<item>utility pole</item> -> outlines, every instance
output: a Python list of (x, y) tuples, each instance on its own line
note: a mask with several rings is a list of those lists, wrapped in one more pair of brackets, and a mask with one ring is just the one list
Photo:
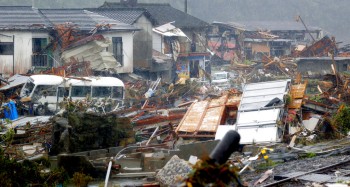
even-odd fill
[(12, 35), (13, 43), (13, 60), (12, 58), (13, 62), (13, 75), (15, 75), (15, 35)]
[(313, 41), (314, 43), (315, 41), (315, 39), (314, 38), (308, 29), (306, 25), (300, 15), (298, 15), (296, 19), (297, 22), (300, 20), (304, 26), (306, 30), (309, 34)]
[(184, 3), (184, 10), (187, 15), (188, 11), (187, 9), (188, 7), (188, 2), (187, 1), (189, 0), (185, 0)]

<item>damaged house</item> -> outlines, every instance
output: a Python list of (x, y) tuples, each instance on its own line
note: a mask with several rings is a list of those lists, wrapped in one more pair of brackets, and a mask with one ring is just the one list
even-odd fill
[[(152, 54), (153, 53), (152, 48), (152, 30), (154, 23), (154, 21), (150, 14), (143, 8), (133, 8), (125, 7), (123, 8), (114, 9), (112, 8), (100, 8), (88, 9), (88, 10), (118, 21), (132, 25), (140, 29), (138, 32), (133, 33), (133, 68), (134, 72), (150, 72), (150, 74), (162, 74), (165, 72), (162, 72), (170, 69), (162, 70), (157, 71), (158, 65), (153, 63)], [(165, 64), (169, 66), (171, 65), (171, 61)]]
[[(136, 27), (100, 15), (83, 9), (37, 9), (30, 7), (0, 7), (1, 11), (0, 16), (3, 32), (1, 32), (0, 45), (2, 50), (1, 61), (1, 73), (8, 76), (12, 74), (18, 73), (36, 72), (49, 69), (55, 67), (63, 66), (72, 61), (80, 61), (89, 63), (93, 71), (98, 72), (112, 70), (113, 73), (129, 73), (133, 72), (133, 33), (138, 30)], [(19, 14), (23, 15), (21, 17), (15, 16)]]
[(264, 56), (270, 57), (278, 57), (290, 55), (295, 48), (304, 47), (315, 40), (322, 38), (322, 29), (315, 27), (310, 27), (306, 28), (303, 24), (296, 22), (265, 22), (262, 21), (258, 22), (213, 22), (213, 27), (211, 33), (208, 34), (208, 43), (211, 50), (221, 59), (228, 61), (242, 61), (246, 60), (257, 61), (262, 61)]
[(33, 67), (52, 66), (53, 62), (51, 58), (48, 58), (49, 52), (38, 54), (44, 46), (45, 47), (49, 41), (49, 31), (48, 24), (44, 18), (36, 10), (31, 7), (17, 6), (12, 7), (8, 6), (1, 6), (0, 17), (0, 73), (4, 77), (8, 77), (15, 74), (26, 73)]
[(155, 79), (160, 77), (165, 78), (171, 77), (170, 81), (174, 79), (173, 71), (177, 72), (177, 76), (189, 78), (190, 77), (198, 78), (204, 74), (200, 73), (201, 69), (208, 71), (210, 71), (210, 65), (209, 61), (210, 57), (210, 53), (207, 52), (205, 35), (209, 24), (199, 19), (177, 9), (172, 7), (168, 4), (156, 3), (139, 3), (134, 0), (125, 0), (118, 3), (110, 2), (106, 2), (99, 8), (104, 9), (111, 9), (117, 12), (121, 9), (125, 8), (134, 9), (144, 9), (149, 13), (153, 22), (152, 29), (152, 47), (153, 59), (149, 69), (138, 65), (134, 68), (143, 74), (151, 73), (152, 79)]
[(300, 72), (304, 77), (308, 77), (313, 78), (326, 75), (327, 74), (335, 74), (335, 72), (349, 72), (350, 70), (350, 57), (334, 57), (334, 59), (331, 58), (333, 57), (329, 57), (325, 56), (327, 57), (301, 57), (296, 59), (298, 67), (298, 72)]

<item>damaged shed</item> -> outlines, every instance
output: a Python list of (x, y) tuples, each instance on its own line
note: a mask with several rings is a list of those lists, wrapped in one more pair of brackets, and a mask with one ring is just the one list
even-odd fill
[(277, 142), (281, 141), (283, 128), (281, 123), (284, 111), (284, 107), (286, 103), (285, 99), (289, 92), (291, 80), (282, 80), (247, 84), (244, 86), (243, 93), (238, 111), (237, 118), (236, 129), (241, 136), (241, 143), (246, 144), (268, 142)]

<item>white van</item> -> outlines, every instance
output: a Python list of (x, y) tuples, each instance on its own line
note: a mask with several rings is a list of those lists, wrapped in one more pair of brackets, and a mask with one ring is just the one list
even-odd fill
[(58, 103), (62, 101), (65, 97), (74, 100), (72, 101), (80, 100), (88, 98), (95, 99), (104, 99), (108, 98), (113, 100), (121, 106), (123, 103), (124, 97), (124, 90), (125, 88), (123, 83), (120, 79), (113, 77), (78, 77), (64, 78), (59, 76), (51, 75), (32, 75), (29, 79), (25, 85), (22, 88), (20, 95), (21, 99), (28, 96), (34, 105), (34, 110), (38, 115), (42, 115), (47, 112), (41, 110), (44, 109), (53, 112), (57, 111), (58, 107)]

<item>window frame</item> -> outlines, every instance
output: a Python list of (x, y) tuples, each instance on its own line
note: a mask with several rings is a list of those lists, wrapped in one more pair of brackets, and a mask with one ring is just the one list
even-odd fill
[[(0, 42), (0, 55), (14, 55), (14, 42)], [(4, 49), (4, 48), (8, 47), (11, 49), (6, 49), (8, 50)]]
[(113, 54), (115, 58), (121, 65), (122, 66), (124, 65), (124, 61), (123, 48), (123, 38), (121, 37), (112, 37), (112, 43), (113, 47), (112, 45)]

